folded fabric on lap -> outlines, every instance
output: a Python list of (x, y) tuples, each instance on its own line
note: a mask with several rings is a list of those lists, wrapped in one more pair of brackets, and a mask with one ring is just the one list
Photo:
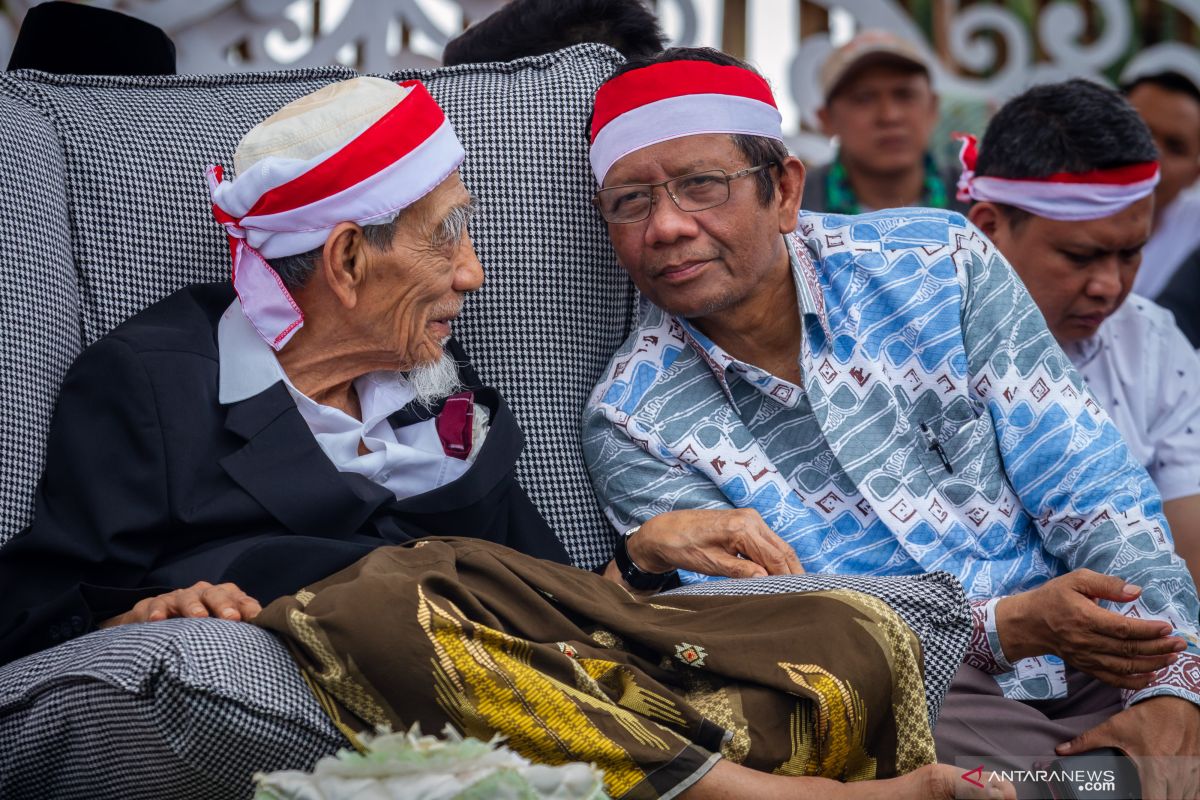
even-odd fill
[(891, 777), (934, 761), (921, 664), (921, 643), (899, 615), (877, 597), (837, 586), (801, 594), (678, 594), (641, 599), (595, 574), (532, 558), (484, 540), (445, 538), (380, 549), (323, 581), (271, 604), (256, 621), (284, 637), (318, 697), (348, 735), (384, 724), (403, 730), (416, 721), (425, 730), (438, 730), (448, 722), (464, 734), (485, 740), (500, 732), (514, 751), (538, 763), (593, 762), (603, 769), (610, 796), (636, 798), (675, 793), (697, 781), (722, 756), (759, 770), (851, 780)]

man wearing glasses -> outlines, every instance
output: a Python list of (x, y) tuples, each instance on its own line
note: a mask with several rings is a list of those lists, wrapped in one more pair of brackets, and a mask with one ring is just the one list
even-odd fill
[[(993, 675), (1011, 705), (1012, 753), (1051, 757), (1107, 716), (1132, 755), (1196, 755), (1200, 732), (1200, 656), (1195, 588), (1183, 562), (1174, 554), (1156, 488), (1071, 367), (1013, 270), (983, 235), (955, 212), (908, 208), (854, 216), (798, 214), (805, 169), (783, 146), (779, 115), (766, 82), (740, 61), (712, 50), (673, 49), (656, 58), (628, 63), (598, 91), (592, 127), (591, 163), (601, 187), (595, 198), (619, 259), (643, 295), (637, 328), (611, 361), (585, 410), (583, 446), (595, 488), (609, 520), (622, 532), (609, 571), (636, 588), (651, 588), (677, 575), (684, 582), (793, 572), (743, 546), (748, 531), (788, 546), (809, 572), (879, 575), (948, 571), (965, 584), (977, 625), (967, 666)], [(1196, 775), (1152, 779), (1147, 795), (1193, 796)], [(676, 513), (685, 509), (697, 515), (694, 530)]]

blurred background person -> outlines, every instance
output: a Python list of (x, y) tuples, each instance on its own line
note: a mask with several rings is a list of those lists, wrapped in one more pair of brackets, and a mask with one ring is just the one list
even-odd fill
[(30, 7), (23, 21), (10, 56), (7, 70), (34, 69), (60, 74), (131, 75), (168, 75), (176, 73), (176, 52), (174, 44), (162, 29), (143, 20), (115, 11), (72, 2), (54, 1)]
[(1139, 77), (1123, 87), (1124, 94), (1149, 128), (1160, 155), (1161, 180), (1155, 192), (1155, 215), (1152, 235), (1144, 251), (1144, 261), (1133, 288), (1144, 296), (1155, 297), (1163, 290), (1180, 264), (1200, 243), (1200, 193), (1190, 191), (1200, 174), (1200, 91), (1190, 79), (1179, 73), (1167, 72)]
[(1200, 194), (1194, 185), (1200, 174), (1200, 90), (1191, 79), (1176, 71), (1134, 77), (1122, 87), (1125, 95), (1150, 129), (1160, 154), (1161, 180), (1155, 193), (1155, 212), (1152, 235), (1143, 252), (1143, 262), (1132, 288), (1139, 294), (1153, 298), (1173, 312), (1180, 327), (1189, 338), (1193, 347), (1200, 347)]
[(933, 89), (929, 65), (915, 45), (885, 31), (869, 30), (860, 34), (831, 54), (819, 73), (825, 104), (817, 112), (825, 134), (837, 140), (837, 151), (833, 162), (809, 170), (801, 206), (806, 210), (842, 214), (856, 214), (883, 208), (919, 206), (966, 211), (966, 207), (955, 199), (956, 169), (939, 170), (928, 148), (938, 120), (939, 100)]

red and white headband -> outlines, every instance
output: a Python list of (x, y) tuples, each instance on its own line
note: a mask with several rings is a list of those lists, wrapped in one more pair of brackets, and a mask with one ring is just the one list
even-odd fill
[(426, 195), (457, 169), (466, 155), (450, 123), (425, 87), (418, 80), (399, 83), (408, 92), (396, 106), (346, 144), (307, 160), (266, 157), (232, 180), (224, 182), (222, 166), (209, 166), (207, 173), (215, 218), (226, 228), (233, 264), (233, 284), (248, 319), (264, 341), (279, 351), (303, 324), (304, 316), (278, 275), (264, 260), (296, 255), (322, 246), (335, 225), (348, 221), (363, 225), (390, 222), (400, 211)]
[(762, 136), (782, 141), (782, 121), (769, 86), (763, 78), (746, 69), (703, 61), (683, 60), (656, 64), (622, 74), (602, 85), (596, 95), (592, 122), (590, 160), (597, 181), (602, 184), (608, 171), (617, 160), (636, 150), (665, 141), (694, 134), (723, 133)]
[(1099, 219), (1113, 215), (1151, 194), (1160, 179), (1158, 163), (1154, 161), (1136, 163), (1120, 167), (1079, 173), (1057, 173), (1041, 178), (1012, 179), (989, 176), (977, 176), (975, 172), (978, 150), (976, 137), (968, 134), (955, 134), (955, 138), (963, 142), (960, 154), (963, 170), (958, 182), (958, 199), (963, 202), (988, 201), (1014, 206), (1037, 216), (1060, 221), (1081, 221)]

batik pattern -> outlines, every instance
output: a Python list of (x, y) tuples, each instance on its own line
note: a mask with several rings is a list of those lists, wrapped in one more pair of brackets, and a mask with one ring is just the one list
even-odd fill
[[(1054, 576), (1082, 566), (1147, 587), (1138, 601), (1116, 608), (1126, 614), (1166, 619), (1193, 643), (1180, 660), (1200, 665), (1196, 641), (1197, 597), (1190, 576), (1172, 547), (1157, 491), (1104, 412), (1089, 395), (1012, 269), (986, 238), (957, 214), (922, 208), (857, 216), (803, 215), (788, 242), (804, 328), (801, 362), (803, 389), (730, 357), (692, 326), (644, 303), (636, 330), (617, 353), (584, 412), (584, 448), (595, 488), (611, 521), (620, 530), (677, 508), (752, 508), (795, 549), (807, 571), (878, 576), (944, 569), (962, 580), (970, 598), (993, 598), (1033, 588)], [(1061, 697), (1066, 684), (1055, 665), (1027, 659), (998, 679), (1010, 698)], [(1175, 694), (1200, 702), (1200, 682), (1172, 678), (1134, 695)]]
[[(540, 764), (587, 762), (603, 769), (606, 791), (615, 798), (670, 798), (692, 785), (723, 756), (758, 771), (850, 781), (902, 775), (935, 760), (918, 637), (895, 610), (880, 598), (848, 589), (746, 596), (696, 593), (643, 602), (598, 575), (526, 556), (487, 541), (449, 538), (420, 540), (411, 546), (380, 548), (348, 568), (292, 596), (275, 600), (254, 622), (283, 636), (323, 708), (351, 739), (379, 724), (441, 730), (448, 722), (460, 732), (486, 741), (499, 733), (514, 751)], [(931, 606), (929, 616), (966, 636), (958, 601)]]

